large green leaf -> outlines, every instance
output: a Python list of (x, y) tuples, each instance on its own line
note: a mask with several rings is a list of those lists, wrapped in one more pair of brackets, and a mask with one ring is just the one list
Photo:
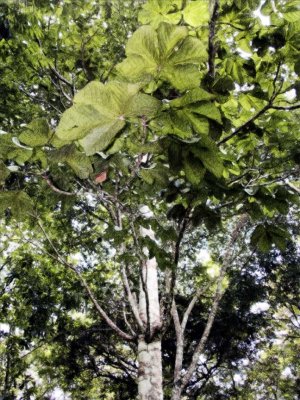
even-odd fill
[(9, 158), (6, 156), (12, 151), (16, 149), (16, 147), (12, 141), (12, 135), (8, 134), (0, 134), (0, 158), (5, 159)]
[(271, 225), (269, 225), (268, 228), (269, 233), (271, 237), (272, 241), (280, 250), (284, 250), (286, 247), (287, 242), (290, 238), (290, 234), (284, 229), (279, 226)]
[(122, 120), (115, 120), (105, 121), (104, 119), (95, 126), (90, 129), (86, 134), (84, 138), (79, 141), (85, 151), (87, 155), (91, 155), (95, 153), (104, 149), (110, 145), (118, 132), (125, 126), (125, 122)]
[(170, 24), (166, 23), (161, 23), (157, 29), (157, 37), (159, 48), (159, 58), (161, 59), (162, 57), (166, 58), (176, 53), (176, 46), (178, 45), (187, 37), (188, 31), (187, 27), (181, 26), (174, 26)]
[(6, 156), (7, 159), (14, 160), (17, 164), (22, 165), (32, 157), (33, 151), (30, 149), (28, 149), (16, 146), (15, 148), (7, 153)]
[(143, 26), (137, 30), (129, 40), (126, 49), (127, 58), (121, 63), (117, 67), (118, 72), (128, 80), (133, 82), (148, 81), (150, 78), (168, 80), (177, 90), (186, 90), (199, 86), (200, 78), (198, 67), (200, 63), (206, 60), (207, 56), (205, 47), (199, 39), (194, 37), (189, 36), (187, 28), (182, 26), (176, 26), (162, 22), (156, 30), (150, 26)]
[(193, 150), (193, 151), (196, 156), (200, 158), (205, 167), (214, 175), (219, 178), (222, 177), (223, 173), (223, 164), (219, 155), (219, 154), (214, 152), (209, 149), (205, 148), (197, 148)]
[(174, 50), (170, 56), (166, 61), (165, 66), (161, 72), (161, 77), (167, 80), (176, 88), (181, 91), (198, 87), (200, 83), (199, 66), (200, 63), (206, 60), (207, 56), (205, 47), (199, 39), (194, 37), (189, 36), (176, 48)]
[(150, 24), (155, 27), (159, 26), (160, 22), (168, 22), (174, 24), (178, 24), (182, 16), (180, 11), (182, 4), (182, 0), (148, 0), (143, 6), (143, 8), (139, 14), (139, 21), (143, 24)]
[(215, 98), (215, 96), (201, 88), (198, 87), (188, 91), (182, 96), (170, 101), (170, 106), (175, 108), (178, 107), (178, 108), (195, 103), (211, 100)]
[(191, 146), (191, 151), (194, 155), (200, 159), (205, 167), (209, 171), (218, 178), (222, 177), (223, 173), (223, 169), (224, 169), (222, 160), (220, 156), (220, 152), (214, 142), (207, 136), (201, 136), (200, 142), (197, 143)]
[(221, 115), (219, 110), (210, 100), (214, 99), (213, 95), (201, 88), (194, 88), (182, 96), (170, 101), (168, 106), (172, 108), (170, 112), (164, 112), (154, 124), (161, 128), (161, 133), (172, 133), (177, 135), (184, 139), (190, 138), (193, 134), (193, 130), (200, 134), (205, 134), (206, 136), (209, 132), (209, 119), (216, 121), (220, 124), (222, 123)]
[(157, 33), (151, 26), (142, 26), (136, 31), (128, 41), (126, 48), (126, 52), (127, 58), (117, 66), (117, 70), (125, 77), (130, 80), (137, 81), (145, 79), (148, 76), (154, 76), (157, 71), (159, 63), (159, 49)]
[(192, 113), (201, 115), (206, 117), (219, 123), (220, 124), (222, 124), (222, 121), (221, 114), (218, 108), (211, 102), (200, 102), (202, 103), (190, 105), (188, 108)]
[(264, 225), (258, 225), (253, 232), (251, 236), (251, 245), (256, 248), (257, 247), (260, 251), (264, 252), (268, 252), (270, 250), (272, 243), (266, 229)]
[(209, 123), (207, 118), (200, 117), (200, 116), (188, 110), (185, 110), (183, 111), (187, 119), (191, 124), (196, 132), (200, 134), (205, 134), (206, 136), (209, 132)]
[(206, 170), (204, 167), (202, 162), (191, 153), (187, 153), (184, 158), (184, 170), (187, 180), (192, 184), (196, 186), (198, 186), (202, 180), (205, 174)]
[(195, 131), (200, 134), (205, 134), (206, 136), (209, 132), (209, 123), (207, 117), (201, 117), (199, 114), (191, 112), (194, 110), (184, 109), (178, 110), (170, 110), (169, 112), (165, 112), (156, 119), (152, 121), (150, 125), (157, 133), (162, 135), (169, 134), (173, 134), (183, 139), (191, 139), (193, 136)]
[(203, 25), (208, 24), (210, 18), (209, 7), (209, 0), (197, 0), (189, 3), (185, 8), (183, 12), (183, 17), (185, 22), (190, 25), (194, 27), (196, 27), (200, 25)]
[(79, 178), (84, 179), (88, 178), (92, 174), (93, 170), (91, 162), (88, 156), (81, 152), (76, 149), (75, 145), (67, 145), (59, 149), (50, 151), (48, 154), (50, 161), (54, 161), (57, 163), (65, 163), (71, 167)]
[(299, 23), (300, 18), (300, 14), (299, 5), (298, 6), (298, 10), (295, 6), (295, 8), (292, 7), (286, 10), (288, 11), (284, 12), (283, 17), (286, 21), (293, 23)]
[(46, 144), (49, 140), (50, 136), (50, 130), (47, 122), (45, 119), (41, 118), (42, 119), (37, 119), (31, 122), (26, 128), (19, 136), (19, 140), (23, 143), (29, 146), (35, 147), (38, 146), (42, 146)]
[(198, 85), (200, 81), (199, 69), (196, 65), (188, 64), (189, 65), (181, 64), (176, 65), (166, 65), (164, 69), (161, 74), (161, 78), (169, 82), (177, 89), (181, 91), (192, 88)]
[(135, 116), (143, 117), (143, 116), (147, 118), (147, 119), (151, 118), (156, 115), (159, 109), (160, 109), (161, 103), (154, 97), (147, 95), (143, 93), (137, 93), (128, 104), (128, 106), (126, 110), (125, 111), (125, 115), (129, 117), (137, 117)]
[(251, 242), (252, 246), (257, 247), (260, 251), (265, 252), (270, 251), (272, 244), (275, 244), (280, 250), (284, 250), (286, 246), (287, 241), (290, 237), (289, 233), (284, 229), (279, 226), (277, 226), (266, 223), (267, 224), (261, 224), (256, 227), (252, 234), (251, 238)]
[(169, 134), (173, 134), (183, 139), (187, 139), (192, 138), (193, 134), (192, 125), (190, 121), (187, 118), (185, 111), (181, 110), (171, 111), (162, 113), (157, 119), (151, 121), (150, 125), (153, 131), (157, 132), (157, 134), (164, 135)]
[(85, 151), (87, 155), (91, 155), (106, 148), (113, 140), (117, 134), (125, 125), (126, 117), (131, 117), (144, 116), (148, 118), (154, 115), (159, 110), (160, 102), (149, 95), (139, 93), (139, 86), (137, 85), (113, 81), (105, 85), (96, 81), (91, 82), (74, 97), (74, 105), (64, 113), (57, 129), (56, 134), (59, 139), (73, 141), (77, 139)]

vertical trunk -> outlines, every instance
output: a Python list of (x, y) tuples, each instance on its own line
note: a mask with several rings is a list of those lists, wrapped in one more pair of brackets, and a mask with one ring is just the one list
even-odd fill
[(138, 400), (163, 400), (162, 375), (161, 344), (161, 340), (157, 333), (161, 327), (160, 311), (159, 302), (158, 289), (157, 266), (156, 259), (152, 258), (143, 264), (140, 286), (139, 305), (140, 317), (146, 329), (146, 334), (139, 337), (138, 350), (139, 373), (138, 382)]
[(138, 357), (139, 365), (138, 388), (139, 400), (163, 400), (162, 379), (161, 347), (161, 340), (159, 339), (154, 341), (150, 343), (146, 343), (143, 337), (140, 336), (138, 346)]

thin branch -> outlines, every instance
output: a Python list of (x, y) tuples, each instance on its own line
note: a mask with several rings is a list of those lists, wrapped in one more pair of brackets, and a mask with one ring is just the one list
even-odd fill
[(3, 264), (0, 266), (0, 273), (4, 268), (5, 266), (11, 262), (11, 257), (7, 257)]
[(190, 208), (188, 207), (185, 214), (181, 227), (179, 231), (178, 238), (175, 245), (175, 249), (174, 262), (177, 267), (180, 257), (180, 247), (186, 230), (189, 222), (190, 215)]
[(215, 76), (215, 66), (216, 46), (215, 42), (216, 24), (219, 12), (219, 0), (214, 0), (213, 8), (210, 21), (209, 24), (209, 33), (208, 54), (208, 75), (212, 78), (216, 77)]
[(39, 344), (35, 347), (30, 350), (26, 353), (20, 356), (20, 359), (24, 359), (25, 358), (40, 348), (48, 344), (47, 342), (42, 342), (44, 343)]
[(126, 313), (126, 306), (124, 302), (123, 303), (123, 315), (124, 321), (126, 325), (129, 329), (132, 335), (136, 337), (136, 331), (135, 333), (132, 327), (127, 318)]
[(174, 382), (176, 387), (180, 381), (180, 375), (182, 368), (183, 363), (184, 345), (184, 334), (187, 322), (190, 314), (197, 300), (202, 293), (206, 291), (208, 284), (203, 288), (199, 288), (189, 304), (184, 314), (181, 324), (180, 323), (178, 312), (175, 301), (174, 299), (172, 303), (172, 307), (171, 311), (175, 328), (176, 336), (176, 351), (174, 371)]
[(59, 85), (61, 92), (66, 99), (71, 103), (73, 102), (73, 99), (65, 92), (61, 83), (61, 81), (59, 81)]
[(286, 106), (278, 106), (274, 105), (270, 106), (271, 109), (280, 110), (289, 111), (291, 110), (300, 109), (300, 104), (294, 104), (296, 105)]
[(300, 194), (300, 188), (297, 187), (290, 182), (286, 181), (285, 184), (293, 190), (299, 194)]
[(166, 297), (162, 299), (161, 303), (163, 323), (163, 332), (165, 332), (170, 322), (171, 313), (172, 305), (174, 297), (174, 291), (176, 283), (176, 270), (180, 257), (180, 252), (181, 246), (186, 230), (188, 226), (190, 214), (190, 208), (188, 207), (185, 214), (184, 218), (180, 227), (177, 240), (175, 244), (174, 255), (174, 265), (169, 275), (170, 276), (166, 275)]
[(188, 319), (192, 311), (194, 306), (195, 306), (196, 302), (201, 295), (206, 292), (207, 289), (210, 284), (211, 286), (211, 281), (209, 284), (204, 286), (204, 287), (198, 289), (189, 304), (184, 314), (181, 325), (182, 332), (184, 333)]
[(225, 143), (233, 137), (237, 135), (250, 125), (253, 122), (266, 112), (271, 107), (269, 103), (263, 107), (263, 108), (247, 121), (235, 130), (230, 134), (221, 140), (217, 143), (218, 146), (223, 144)]
[(277, 92), (276, 87), (276, 83), (278, 79), (281, 67), (281, 62), (278, 63), (277, 67), (273, 81), (272, 80), (273, 86), (273, 92), (267, 104), (251, 118), (239, 127), (230, 134), (221, 140), (217, 143), (218, 146), (225, 143), (233, 137), (237, 135), (245, 129), (252, 123), (256, 120), (268, 110), (277, 106), (273, 106), (273, 102), (279, 93), (281, 89), (282, 84)]
[(60, 115), (62, 114), (62, 111), (60, 110), (55, 106), (49, 102), (45, 99), (35, 96), (34, 96), (28, 92), (20, 85), (18, 85), (19, 90), (32, 100), (33, 102), (42, 103), (46, 104), (52, 108)]
[(181, 381), (180, 385), (181, 391), (186, 387), (194, 372), (198, 363), (199, 358), (203, 351), (207, 341), (213, 324), (216, 316), (221, 299), (223, 295), (222, 284), (228, 268), (231, 261), (231, 257), (233, 246), (238, 238), (241, 230), (248, 221), (248, 217), (245, 213), (239, 220), (232, 234), (231, 238), (229, 242), (228, 247), (223, 259), (223, 263), (220, 272), (217, 282), (217, 286), (213, 302), (208, 318), (205, 328), (200, 340), (197, 345), (193, 355), (192, 360), (188, 368)]
[[(56, 83), (54, 79), (50, 76), (50, 79), (51, 81), (58, 91), (60, 91), (63, 96), (64, 96), (71, 104), (73, 100), (72, 99), (64, 90), (61, 80), (58, 79), (58, 84)], [(64, 103), (63, 103), (61, 98), (60, 97), (60, 101), (63, 107), (66, 109), (66, 107)]]
[[(131, 171), (131, 173), (128, 180), (123, 186), (122, 190), (120, 190), (120, 195), (123, 191), (127, 190), (131, 190), (132, 184), (135, 179), (138, 175), (141, 168), (142, 162), (145, 155), (144, 153), (140, 153), (137, 157)], [(147, 127), (148, 127), (146, 119), (143, 116), (141, 119), (141, 126), (142, 143), (143, 145), (146, 141), (147, 137)]]
[(72, 82), (69, 81), (58, 72), (54, 67), (50, 67), (50, 69), (55, 75), (58, 79), (66, 84), (73, 89), (73, 85)]
[(174, 382), (177, 382), (179, 380), (183, 362), (184, 339), (183, 331), (180, 322), (177, 307), (174, 299), (172, 303), (171, 313), (173, 318), (176, 335), (176, 353), (174, 371)]
[(131, 341), (135, 340), (134, 336), (128, 334), (120, 329), (110, 318), (102, 308), (99, 304), (91, 290), (89, 286), (85, 280), (79, 272), (79, 271), (75, 270), (76, 273), (87, 292), (90, 298), (93, 303), (99, 314), (114, 331), (122, 338), (126, 340)]
[(276, 85), (280, 72), (280, 70), (282, 65), (282, 61), (279, 61), (278, 65), (277, 66), (274, 78), (272, 82), (273, 88), (273, 92), (269, 102), (270, 102), (270, 104), (274, 101), (276, 97), (280, 92), (282, 87), (283, 81), (281, 83), (279, 90), (276, 90)]
[(77, 193), (69, 192), (65, 191), (60, 189), (55, 186), (49, 177), (50, 176), (44, 175), (41, 176), (45, 179), (45, 180), (50, 188), (55, 192), (63, 195), (70, 196), (75, 196), (76, 194)]
[(121, 275), (124, 286), (126, 290), (128, 300), (133, 314), (139, 327), (143, 332), (144, 330), (144, 326), (139, 314), (138, 305), (135, 299), (132, 294), (129, 283), (126, 271), (124, 267), (122, 267), (121, 270)]
[(108, 224), (107, 220), (106, 220), (103, 218), (99, 216), (93, 211), (89, 208), (86, 208), (83, 210), (93, 217), (98, 220), (106, 224)]
[[(72, 265), (65, 260), (61, 255), (54, 244), (43, 226), (39, 220), (38, 224), (44, 235), (51, 247), (55, 251), (56, 257), (52, 254), (47, 253), (57, 261), (75, 273), (78, 277), (82, 285), (85, 289), (90, 299), (94, 305), (99, 314), (114, 331), (122, 338), (126, 340), (131, 341), (135, 339), (135, 337), (126, 333), (119, 328), (110, 318), (102, 308), (96, 299), (93, 293), (88, 284), (79, 271)], [(41, 250), (44, 251), (44, 249), (40, 247)]]
[(111, 358), (113, 356), (115, 357), (117, 362), (118, 362), (128, 370), (135, 374), (138, 368), (135, 362), (125, 357), (121, 356), (119, 352), (117, 351), (116, 351), (115, 347), (109, 346), (106, 342), (105, 344), (101, 344), (102, 350), (105, 355), (106, 353), (107, 358)]
[[(139, 312), (138, 305), (136, 300), (131, 291), (130, 285), (128, 279), (127, 272), (124, 266), (121, 269), (121, 277), (125, 290), (130, 307), (137, 323), (142, 332), (144, 332), (144, 326), (143, 322), (140, 317)], [(115, 208), (115, 222), (118, 227), (122, 230), (122, 221), (120, 208), (124, 206), (118, 201), (114, 202)], [(116, 185), (115, 196), (116, 200), (118, 195), (119, 184), (118, 180), (116, 180)], [(135, 233), (135, 241), (138, 246), (138, 239)], [(132, 223), (132, 229), (134, 229), (134, 225)], [(123, 250), (125, 246), (123, 244), (122, 248)], [(126, 318), (124, 315), (124, 319)]]

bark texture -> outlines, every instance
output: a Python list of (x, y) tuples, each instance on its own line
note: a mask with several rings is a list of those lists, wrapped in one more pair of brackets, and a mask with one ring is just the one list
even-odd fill
[(139, 312), (140, 318), (144, 325), (144, 329), (145, 333), (139, 336), (138, 349), (139, 375), (138, 373), (138, 400), (163, 400), (162, 373), (161, 344), (160, 336), (158, 333), (161, 328), (161, 322), (158, 289), (157, 264), (156, 258), (146, 260), (142, 267), (140, 283), (139, 306)]
[(139, 400), (163, 400), (162, 377), (161, 347), (161, 341), (157, 340), (147, 344), (142, 336), (139, 340), (138, 349), (139, 371), (138, 382), (138, 386)]

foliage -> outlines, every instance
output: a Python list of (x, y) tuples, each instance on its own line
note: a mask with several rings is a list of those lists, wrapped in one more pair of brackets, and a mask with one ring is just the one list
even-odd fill
[[(17, 250), (4, 249), (5, 267), (3, 281), (2, 305), (4, 318), (12, 330), (3, 336), (6, 347), (20, 362), (12, 369), (6, 348), (1, 350), (7, 366), (1, 377), (7, 394), (13, 397), (18, 389), (41, 397), (40, 391), (50, 392), (56, 385), (72, 393), (73, 398), (96, 398), (118, 394), (132, 399), (136, 392), (127, 386), (136, 378), (136, 342), (124, 346), (120, 338), (104, 331), (104, 324), (92, 306), (93, 299), (81, 290), (81, 285), (90, 288), (100, 304), (106, 304), (122, 332), (136, 329), (121, 282), (119, 270), (125, 267), (134, 293), (137, 289), (140, 273), (139, 267), (145, 248), (159, 263), (161, 297), (164, 308), (164, 373), (167, 381), (172, 381), (174, 357), (174, 328), (168, 324), (170, 303), (174, 297), (181, 318), (195, 291), (204, 290), (191, 315), (186, 332), (187, 343), (183, 368), (187, 369), (200, 334), (204, 332), (218, 283), (196, 256), (202, 247), (209, 249), (217, 273), (226, 262), (229, 249), (232, 258), (223, 287), (224, 295), (204, 353), (205, 361), (194, 373), (184, 392), (191, 398), (225, 398), (211, 378), (221, 365), (227, 365), (225, 382), (233, 365), (250, 356), (253, 342), (266, 327), (266, 316), (251, 315), (251, 304), (266, 298), (276, 306), (284, 301), (274, 294), (293, 270), (292, 265), (274, 278), (273, 271), (259, 277), (260, 266), (255, 259), (262, 251), (281, 255), (294, 238), (289, 219), (297, 214), (299, 161), (298, 143), (299, 93), (299, 2), (219, 1), (210, 3), (202, 0), (177, 1), (115, 1), (108, 2), (77, 1), (75, 6), (69, 2), (49, 2), (1, 4), (2, 17), (8, 24), (12, 35), (0, 41), (0, 54), (2, 58), (0, 112), (2, 119), (0, 142), (0, 210), (7, 224), (17, 231), (8, 239), (21, 245)], [(29, 382), (25, 348), (44, 381), (42, 389)], [(236, 237), (232, 234), (237, 217), (248, 215), (248, 221)], [(262, 13), (270, 17), (271, 24), (264, 26), (255, 12), (260, 6)], [(289, 281), (286, 303), (293, 302), (297, 294)], [(171, 275), (178, 284), (170, 289), (163, 282)], [(84, 310), (82, 319), (71, 319), (77, 309)], [(137, 10), (142, 5), (138, 19), (142, 25), (137, 29)], [(114, 382), (108, 394), (105, 382)], [(243, 390), (253, 390), (251, 381)], [(140, 227), (149, 233), (139, 236)]]

